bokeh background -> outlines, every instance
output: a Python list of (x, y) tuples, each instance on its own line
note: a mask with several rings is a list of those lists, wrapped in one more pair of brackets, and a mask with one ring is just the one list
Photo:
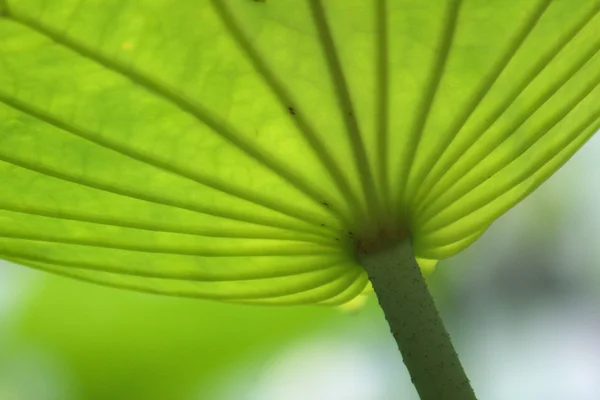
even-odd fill
[[(126, 292), (52, 276), (0, 261), (0, 400), (412, 400), (417, 398), (375, 298), (370, 298), (362, 308), (353, 311), (311, 307), (273, 308), (231, 305)], [(432, 291), (480, 400), (600, 400), (600, 173), (600, 137), (599, 133), (561, 170), (529, 198), (496, 222), (479, 241), (457, 256), (441, 263), (431, 281)]]

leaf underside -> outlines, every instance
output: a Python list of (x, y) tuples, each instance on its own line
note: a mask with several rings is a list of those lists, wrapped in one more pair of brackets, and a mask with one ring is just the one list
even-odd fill
[(0, 258), (51, 272), (107, 285), (157, 293), (241, 302), (277, 304), (342, 304), (369, 289), (368, 279), (353, 255), (355, 238), (384, 226), (407, 230), (411, 236), (416, 256), (431, 262), (456, 254), (477, 239), (494, 220), (528, 195), (575, 153), (600, 127), (600, 2), (593, 0), (426, 0), (265, 0), (179, 1), (159, 0), (0, 0)]

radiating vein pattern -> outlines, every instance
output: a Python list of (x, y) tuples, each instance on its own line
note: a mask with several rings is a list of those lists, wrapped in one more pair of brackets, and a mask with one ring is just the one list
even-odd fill
[(354, 256), (355, 239), (384, 227), (410, 234), (416, 255), (429, 263), (451, 256), (474, 242), (495, 220), (543, 183), (600, 129), (600, 2), (596, 0), (529, 0), (516, 4), (502, 0), (289, 0), (258, 2), (250, 0), (197, 1), (141, 0), (55, 0), (51, 7), (43, 0), (0, 0), (0, 259), (91, 282), (154, 293), (258, 304), (341, 304), (369, 290), (368, 278)]

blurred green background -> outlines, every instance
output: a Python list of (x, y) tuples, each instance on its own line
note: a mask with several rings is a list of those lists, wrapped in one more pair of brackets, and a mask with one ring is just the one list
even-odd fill
[[(74, 281), (0, 262), (0, 400), (321, 400), (388, 400), (417, 398), (375, 299), (371, 298), (360, 310), (350, 312), (334, 308), (301, 307), (277, 308), (242, 306), (125, 292)], [(432, 290), (480, 400), (589, 400), (600, 399), (600, 156), (600, 135), (596, 136), (556, 175), (529, 198), (498, 221), (476, 244), (452, 259), (442, 262), (431, 281)]]

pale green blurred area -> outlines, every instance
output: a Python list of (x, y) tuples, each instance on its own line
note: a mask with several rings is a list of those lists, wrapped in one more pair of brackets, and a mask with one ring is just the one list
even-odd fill
[[(359, 312), (346, 312), (333, 308), (301, 307), (251, 307), (132, 293), (50, 276), (18, 266), (2, 264), (0, 270), (0, 400), (205, 400), (372, 400), (417, 399), (374, 297)], [(596, 400), (600, 391), (600, 184), (600, 136), (596, 137), (542, 188), (496, 223), (477, 243), (453, 259), (442, 262), (432, 280), (432, 288), (476, 392), (481, 400), (521, 399), (526, 400)]]

